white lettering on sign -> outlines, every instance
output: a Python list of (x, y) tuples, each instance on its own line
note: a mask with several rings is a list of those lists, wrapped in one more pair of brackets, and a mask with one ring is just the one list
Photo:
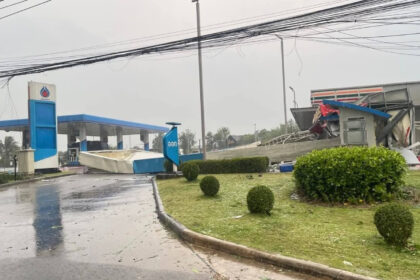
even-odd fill
[(178, 145), (178, 143), (174, 141), (170, 141), (169, 143), (168, 141), (168, 147), (177, 147)]

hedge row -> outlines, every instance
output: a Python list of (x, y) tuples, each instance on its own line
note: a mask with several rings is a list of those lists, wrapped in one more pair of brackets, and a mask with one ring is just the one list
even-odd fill
[[(262, 173), (266, 172), (269, 164), (269, 160), (268, 157), (253, 157), (249, 158), (226, 159), (222, 160), (197, 160), (189, 161), (189, 163), (195, 162), (199, 166), (200, 174), (215, 174), (238, 173)], [(182, 171), (182, 164), (180, 168)]]
[(326, 202), (345, 202), (356, 203), (378, 201), (387, 201), (400, 192), (400, 188), (403, 183), (403, 176), (406, 171), (406, 164), (404, 158), (397, 152), (381, 147), (340, 147), (331, 149), (317, 150), (298, 158), (294, 168), (294, 175), (298, 190), (307, 198), (311, 200), (320, 200)]
[[(0, 173), (0, 184), (4, 184), (14, 180), (14, 174), (2, 173)], [(17, 179), (19, 180), (23, 179), (23, 176), (18, 174), (17, 175)]]
[(0, 184), (3, 184), (8, 182), (8, 178), (4, 175), (6, 174), (0, 174)]

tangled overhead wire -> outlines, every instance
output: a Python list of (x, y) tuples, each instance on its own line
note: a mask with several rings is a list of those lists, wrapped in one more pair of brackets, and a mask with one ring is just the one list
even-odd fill
[[(374, 49), (379, 49), (378, 46), (373, 46), (351, 42), (350, 40), (366, 39), (377, 44), (381, 43), (386, 44), (379, 50), (395, 53), (420, 56), (420, 53), (402, 53), (385, 48), (388, 42), (369, 38), (358, 37), (344, 32), (344, 31), (381, 26), (388, 24), (420, 24), (419, 10), (414, 10), (420, 8), (420, 0), (363, 0), (290, 17), (207, 34), (200, 37), (201, 44), (203, 49), (219, 48), (244, 42), (245, 40), (257, 42), (263, 40), (261, 37), (281, 33), (283, 38), (298, 38), (315, 41), (337, 40), (339, 44), (352, 45)], [(17, 60), (12, 60), (0, 62), (0, 78), (9, 79), (13, 77), (91, 64), (123, 58), (135, 57), (153, 54), (160, 54), (177, 53), (196, 49), (198, 40), (197, 36), (148, 46), (116, 51), (107, 52), (96, 54), (83, 54), (68, 56), (29, 57)], [(318, 30), (327, 26), (341, 26), (349, 23), (353, 24), (358, 22), (362, 23), (360, 27)], [(325, 35), (340, 32), (345, 37), (325, 37)], [(415, 48), (420, 49), (418, 45), (399, 45), (400, 48)], [(305, 31), (305, 34), (293, 35), (288, 33), (296, 30)], [(416, 31), (410, 34), (415, 35)], [(398, 36), (403, 34), (394, 34)]]

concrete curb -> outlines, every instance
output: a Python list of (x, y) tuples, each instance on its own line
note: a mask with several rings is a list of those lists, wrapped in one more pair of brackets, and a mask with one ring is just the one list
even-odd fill
[(158, 173), (160, 174), (156, 174), (155, 177), (160, 180), (172, 179), (175, 178), (183, 177), (183, 175), (178, 173), (170, 173), (172, 174), (164, 173)]
[(249, 248), (245, 246), (222, 240), (191, 231), (182, 224), (177, 221), (165, 212), (158, 190), (155, 178), (152, 179), (154, 197), (156, 204), (158, 218), (182, 239), (191, 243), (218, 250), (231, 254), (250, 259), (260, 262), (316, 276), (325, 277), (340, 280), (378, 280), (378, 279), (353, 273), (338, 269), (332, 268), (328, 266), (312, 262), (279, 255), (275, 255)]
[(41, 177), (24, 180), (11, 182), (4, 184), (0, 184), (0, 188), (8, 187), (17, 185), (22, 184), (28, 183), (35, 182), (46, 179), (52, 179), (70, 176), (78, 174), (76, 173), (72, 173), (68, 174), (62, 174), (55, 176), (45, 177)]

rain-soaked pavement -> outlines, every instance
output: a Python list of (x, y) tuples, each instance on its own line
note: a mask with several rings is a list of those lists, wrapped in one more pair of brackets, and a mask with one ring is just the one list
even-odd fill
[(282, 279), (286, 280), (310, 278), (289, 273), (270, 267), (256, 266), (252, 263), (245, 263), (236, 258), (194, 248), (177, 239), (160, 224), (156, 215), (150, 178), (141, 176), (125, 175), (75, 175), (0, 189), (0, 279), (122, 279)]

